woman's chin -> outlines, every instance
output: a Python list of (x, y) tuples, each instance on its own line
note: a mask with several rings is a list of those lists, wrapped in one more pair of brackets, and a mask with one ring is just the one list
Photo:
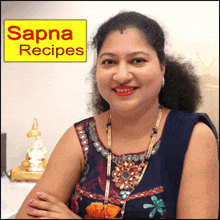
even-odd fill
[(110, 105), (110, 108), (112, 112), (114, 112), (123, 116), (128, 116), (132, 115), (137, 114), (138, 110), (138, 109), (141, 110), (135, 105), (128, 105), (124, 104), (126, 105), (121, 105), (113, 106), (111, 107)]
[(116, 102), (111, 104), (110, 107), (111, 112), (123, 116), (141, 115), (148, 111), (153, 105), (159, 106), (158, 99), (154, 99), (156, 100), (150, 100), (139, 102), (131, 101), (133, 102), (120, 102), (116, 103)]

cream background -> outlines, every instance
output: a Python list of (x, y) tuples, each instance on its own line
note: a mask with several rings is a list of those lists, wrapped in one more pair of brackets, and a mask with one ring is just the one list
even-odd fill
[[(3, 23), (4, 19), (87, 19), (87, 39), (90, 40), (97, 28), (101, 23), (121, 10), (134, 10), (144, 14), (157, 20), (162, 26), (167, 34), (167, 41), (166, 50), (171, 53), (184, 54), (196, 65), (197, 73), (201, 78), (204, 101), (202, 106), (200, 107), (199, 112), (206, 112), (213, 121), (218, 131), (219, 123), (218, 113), (219, 109), (219, 64), (218, 60), (219, 46), (219, 26), (218, 22), (219, 18), (218, 10), (219, 6), (219, 2), (206, 1), (165, 1), (161, 2), (150, 1), (140, 2), (136, 1), (128, 2), (108, 2), (50, 1), (2, 1), (1, 6), (1, 42), (3, 46)], [(3, 62), (3, 47), (1, 47), (1, 95), (1, 131), (7, 133), (7, 171), (19, 165), (24, 159), (27, 152), (27, 147), (34, 142), (30, 140), (25, 136), (31, 127), (35, 116), (38, 120), (38, 127), (42, 134), (41, 139), (48, 150), (47, 159), (48, 159), (57, 142), (68, 127), (72, 126), (73, 123), (92, 115), (87, 109), (86, 103), (89, 99), (90, 85), (88, 78), (93, 59), (93, 52), (89, 47), (87, 63), (7, 63)]]

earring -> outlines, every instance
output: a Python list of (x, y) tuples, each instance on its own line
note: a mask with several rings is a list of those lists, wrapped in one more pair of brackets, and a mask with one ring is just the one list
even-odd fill
[(163, 78), (162, 89), (165, 85), (165, 79)]

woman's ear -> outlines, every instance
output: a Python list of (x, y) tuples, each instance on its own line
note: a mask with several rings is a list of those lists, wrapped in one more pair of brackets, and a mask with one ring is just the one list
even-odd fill
[(163, 61), (160, 66), (161, 68), (161, 72), (163, 76), (164, 77), (166, 69), (166, 63), (167, 62)]

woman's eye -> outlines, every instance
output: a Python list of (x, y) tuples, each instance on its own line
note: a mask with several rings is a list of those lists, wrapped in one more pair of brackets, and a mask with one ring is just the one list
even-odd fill
[(105, 60), (101, 62), (103, 63), (101, 64), (111, 65), (116, 63), (112, 60)]
[(140, 64), (147, 61), (144, 60), (146, 59), (138, 58), (136, 60), (135, 58), (132, 62), (136, 64)]

